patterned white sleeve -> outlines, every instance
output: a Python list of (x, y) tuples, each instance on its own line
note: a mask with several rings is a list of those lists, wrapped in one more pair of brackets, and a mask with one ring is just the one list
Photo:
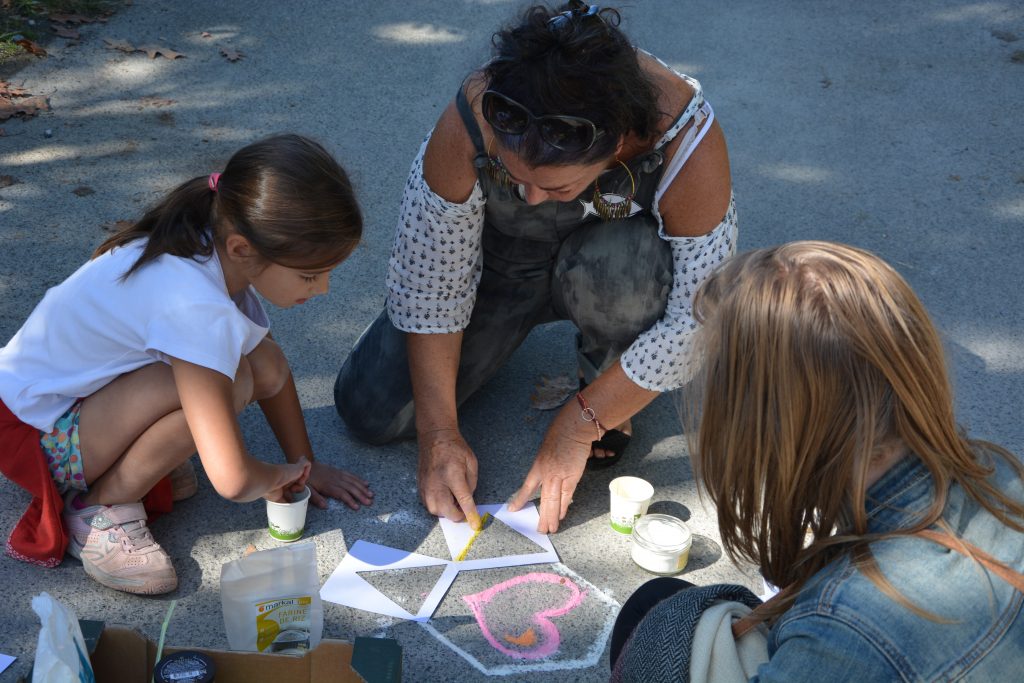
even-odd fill
[(650, 328), (641, 334), (621, 356), (620, 363), (627, 376), (639, 386), (652, 391), (667, 391), (678, 388), (688, 381), (696, 370), (696, 359), (692, 358), (692, 347), (697, 324), (693, 316), (692, 303), (696, 291), (717, 265), (735, 252), (738, 228), (734, 197), (731, 197), (728, 209), (721, 223), (706, 235), (695, 237), (673, 237), (661, 232), (661, 237), (670, 242), (673, 259), (673, 280), (664, 315)]
[(401, 331), (428, 334), (457, 332), (468, 327), (482, 271), (482, 254), (481, 241), (485, 201), (479, 182), (475, 184), (468, 200), (463, 203), (449, 202), (432, 191), (423, 177), (423, 157), (429, 139), (428, 135), (412, 165), (403, 196), (398, 224), (387, 273), (387, 310), (391, 322)]

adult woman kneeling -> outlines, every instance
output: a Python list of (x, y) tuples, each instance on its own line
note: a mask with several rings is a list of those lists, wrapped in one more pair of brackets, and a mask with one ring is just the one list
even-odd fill
[(735, 248), (736, 228), (725, 140), (699, 84), (632, 46), (618, 27), (619, 13), (574, 1), (559, 9), (531, 7), (516, 24), (494, 34), (494, 58), (467, 77), (415, 159), (405, 191), (389, 273), (387, 310), (366, 330), (338, 375), (335, 391), (337, 409), (354, 435), (372, 443), (419, 437), (419, 493), (430, 513), (475, 523), (476, 457), (460, 433), (456, 408), (498, 370), (536, 325), (562, 319), (576, 324), (582, 391), (555, 418), (511, 507), (516, 509), (541, 487), (540, 532), (556, 531), (589, 459), (613, 461), (628, 442), (630, 418), (663, 391), (679, 387), (688, 377), (687, 347), (695, 325), (690, 313), (693, 290)]

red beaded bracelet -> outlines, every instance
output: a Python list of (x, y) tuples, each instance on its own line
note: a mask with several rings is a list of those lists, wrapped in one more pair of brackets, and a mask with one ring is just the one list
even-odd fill
[(578, 392), (576, 396), (578, 402), (581, 408), (581, 416), (584, 421), (593, 422), (597, 430), (597, 440), (601, 440), (606, 430), (598, 419), (595, 412), (588, 404), (581, 392)]

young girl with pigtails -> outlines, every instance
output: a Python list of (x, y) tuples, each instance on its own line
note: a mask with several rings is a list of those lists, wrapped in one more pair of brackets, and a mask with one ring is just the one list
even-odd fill
[[(373, 500), (365, 480), (314, 460), (290, 367), (280, 347), (268, 334), (269, 320), (256, 294), (280, 307), (290, 307), (327, 292), (330, 272), (349, 256), (360, 240), (363, 219), (347, 174), (321, 145), (297, 135), (277, 135), (247, 146), (232, 156), (223, 172), (194, 178), (177, 187), (133, 225), (107, 239), (85, 265), (47, 293), (0, 354), (0, 471), (32, 493), (34, 499), (7, 542), (10, 555), (52, 567), (66, 552), (80, 559), (87, 574), (105, 586), (130, 593), (159, 594), (176, 589), (177, 577), (170, 559), (148, 530), (142, 497), (170, 473), (186, 473), (175, 497), (189, 494), (189, 458), (196, 451), (216, 492), (233, 501), (282, 500), (287, 492), (309, 485), (314, 503), (324, 507), (324, 497), (336, 497), (354, 509)], [(249, 455), (236, 416), (252, 401), (259, 402), (288, 462), (273, 465)]]

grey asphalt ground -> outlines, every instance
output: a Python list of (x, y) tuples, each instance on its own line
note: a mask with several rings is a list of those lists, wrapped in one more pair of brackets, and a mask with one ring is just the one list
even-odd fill
[[(335, 374), (360, 332), (378, 313), (384, 301), (383, 279), (402, 185), (418, 145), (467, 72), (487, 57), (490, 32), (522, 5), (517, 1), (364, 2), (137, 0), (103, 24), (86, 25), (80, 45), (53, 40), (49, 57), (0, 74), (49, 100), (53, 111), (30, 120), (0, 122), (0, 172), (20, 182), (0, 190), (0, 340), (9, 339), (47, 288), (68, 276), (106, 235), (103, 225), (138, 217), (143, 207), (185, 178), (219, 169), (234, 150), (270, 132), (299, 131), (324, 141), (352, 172), (367, 219), (365, 245), (333, 274), (331, 294), (297, 309), (271, 311), (274, 333), (291, 359), (318, 458), (364, 474), (377, 492), (375, 505), (355, 513), (338, 507), (310, 514), (309, 533), (318, 546), (320, 578), (325, 580), (349, 545), (360, 539), (427, 553), (438, 546), (436, 527), (421, 510), (415, 487), (415, 445), (370, 448), (350, 438), (334, 412), (331, 390)], [(744, 249), (809, 237), (840, 241), (872, 249), (894, 264), (915, 287), (945, 334), (963, 424), (974, 434), (1024, 452), (1024, 271), (1024, 6), (1010, 1), (908, 0), (901, 2), (735, 2), (646, 0), (624, 8), (624, 27), (634, 42), (701, 80), (728, 138)], [(226, 647), (218, 590), (221, 564), (240, 555), (248, 543), (271, 548), (260, 504), (235, 505), (219, 499), (202, 476), (200, 493), (152, 528), (174, 559), (182, 583), (174, 595), (150, 600), (111, 592), (87, 579), (73, 559), (50, 571), (0, 557), (4, 605), (0, 618), (0, 651), (20, 657), (2, 683), (26, 671), (34, 652), (38, 621), (30, 608), (30, 597), (45, 589), (86, 617), (128, 624), (155, 638), (170, 597), (179, 600), (167, 641), (179, 645)], [(698, 538), (686, 579), (696, 582), (732, 581), (757, 586), (758, 578), (733, 566), (720, 551), (713, 512), (699, 501), (672, 400), (663, 396), (639, 416), (631, 452), (615, 470), (586, 477), (564, 529), (552, 538), (564, 566), (619, 604), (649, 576), (630, 562), (627, 542), (606, 528), (607, 482), (618, 474), (635, 474), (654, 482), (660, 508), (687, 517)], [(463, 429), (481, 460), (478, 502), (503, 502), (520, 484), (551, 415), (531, 409), (530, 392), (538, 377), (575, 373), (571, 328), (559, 323), (537, 330), (489, 386), (462, 413)], [(331, 605), (326, 610), (325, 636), (385, 635), (402, 642), (406, 681), (477, 680), (487, 677), (428, 630), (414, 624)], [(467, 577), (442, 604), (437, 626), (518, 681), (603, 680), (607, 674), (607, 647), (596, 666), (528, 672), (483, 646), (455, 596), (490, 585), (479, 577)], [(599, 639), (609, 615), (595, 602), (559, 624), (566, 658)], [(251, 451), (266, 459), (281, 458), (269, 430), (255, 409), (242, 418)], [(105, 49), (102, 37), (167, 46), (188, 56), (172, 61)], [(26, 493), (0, 480), (0, 527), (6, 535), (29, 501)], [(221, 46), (245, 54), (233, 64), (218, 53)], [(84, 197), (72, 193), (81, 185), (95, 191)]]

